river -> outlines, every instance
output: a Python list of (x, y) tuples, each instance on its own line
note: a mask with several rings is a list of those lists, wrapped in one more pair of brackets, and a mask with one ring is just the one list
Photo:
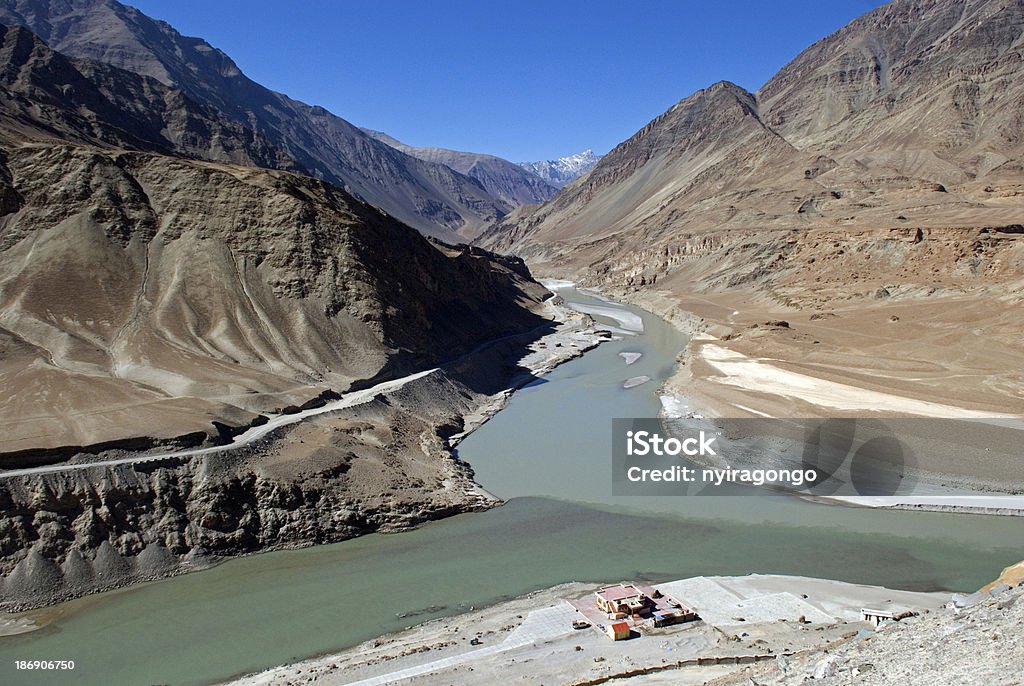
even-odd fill
[[(1024, 525), (1014, 518), (861, 509), (818, 504), (785, 497), (713, 497), (615, 498), (610, 495), (611, 418), (654, 416), (659, 408), (656, 388), (670, 373), (686, 339), (660, 318), (631, 307), (625, 309), (643, 320), (644, 333), (605, 343), (516, 394), (509, 405), (459, 446), (460, 457), (474, 466), (479, 483), (510, 502), (491, 511), (458, 516), (400, 534), (367, 536), (340, 544), (258, 555), (230, 561), (210, 570), (65, 603), (56, 621), (38, 632), (0, 639), (0, 684), (201, 684), (343, 648), (406, 626), (566, 581), (665, 580), (703, 574), (787, 573), (922, 590), (973, 590), (1022, 557)], [(77, 664), (73, 674), (16, 671), (14, 660), (71, 659)], [(611, 304), (570, 290), (563, 295), (588, 307), (607, 307)], [(641, 375), (652, 379), (627, 390), (624, 380)], [(628, 367), (621, 353), (642, 353)]]

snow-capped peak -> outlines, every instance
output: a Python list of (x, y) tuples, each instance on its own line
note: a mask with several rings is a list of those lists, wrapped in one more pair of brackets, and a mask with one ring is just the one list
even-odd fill
[(600, 156), (594, 154), (592, 150), (588, 149), (582, 152), (552, 160), (519, 163), (520, 166), (542, 178), (550, 184), (558, 188), (562, 187), (590, 171), (600, 160)]

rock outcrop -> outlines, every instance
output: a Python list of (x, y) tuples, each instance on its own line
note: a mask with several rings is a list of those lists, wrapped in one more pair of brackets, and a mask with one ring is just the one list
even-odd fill
[(989, 592), (974, 594), (967, 606), (951, 602), (947, 607), (894, 622), (884, 623), (873, 632), (857, 634), (848, 639), (741, 670), (710, 682), (714, 686), (748, 686), (753, 683), (765, 686), (785, 686), (811, 682), (825, 686), (854, 683), (866, 686), (885, 686), (896, 683), (912, 686), (926, 686), (937, 683), (977, 686), (999, 683), (1013, 683), (1023, 666), (1024, 644), (1018, 629), (1024, 618), (1024, 588), (998, 585)]
[(446, 438), (462, 428), (462, 415), (476, 408), (485, 396), (450, 373), (438, 372), (370, 402), (275, 431), (256, 444), (233, 451), (186, 459), (177, 459), (0, 480), (0, 610), (23, 609), (141, 581), (199, 569), (229, 557), (266, 550), (334, 542), (369, 533), (401, 530), (433, 519), (491, 506), (495, 503), (474, 491), (469, 468), (451, 457)]

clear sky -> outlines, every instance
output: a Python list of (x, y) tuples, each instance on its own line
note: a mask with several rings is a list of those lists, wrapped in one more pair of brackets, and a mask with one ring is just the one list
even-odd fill
[(753, 91), (808, 45), (885, 2), (873, 0), (216, 0), (125, 0), (151, 16), (167, 21), (183, 34), (202, 37), (231, 56), (250, 78), (299, 100), (323, 106), (356, 125), (382, 130), (409, 144), (491, 153), (516, 161), (548, 159), (591, 148), (603, 154), (679, 100), (698, 89), (725, 78)]

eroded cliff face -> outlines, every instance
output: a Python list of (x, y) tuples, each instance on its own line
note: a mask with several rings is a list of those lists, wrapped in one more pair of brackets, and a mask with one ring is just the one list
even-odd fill
[(471, 470), (451, 457), (446, 439), (463, 427), (462, 415), (482, 401), (479, 392), (440, 371), (370, 403), (278, 430), (259, 443), (236, 451), (188, 459), (172, 459), (129, 466), (108, 467), (21, 478), (0, 479), (0, 610), (24, 609), (138, 581), (199, 569), (227, 557), (273, 549), (333, 542), (372, 532), (394, 531), (448, 515), (489, 506), (494, 503), (472, 490)]
[[(1015, 301), (1013, 287), (1021, 278), (1024, 261), (1023, 229), (1018, 225), (988, 227), (900, 228), (765, 232), (753, 235), (737, 231), (681, 233), (655, 246), (633, 250), (614, 238), (594, 242), (590, 248), (606, 252), (609, 257), (597, 261), (579, 275), (584, 283), (623, 292), (649, 288), (695, 295), (733, 293), (757, 299), (769, 305), (812, 311), (892, 298), (906, 299), (928, 296), (989, 296), (995, 300)], [(558, 258), (546, 268), (558, 272)]]

